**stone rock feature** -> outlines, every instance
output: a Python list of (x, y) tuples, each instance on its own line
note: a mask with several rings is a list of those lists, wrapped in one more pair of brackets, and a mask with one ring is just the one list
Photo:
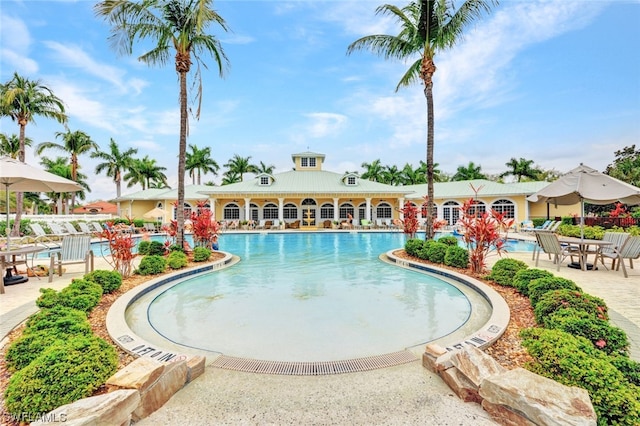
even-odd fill
[(178, 391), (186, 384), (187, 378), (187, 366), (186, 361), (181, 361), (167, 365), (162, 375), (154, 383), (149, 386), (147, 390), (141, 393), (141, 401), (139, 405), (133, 412), (133, 420), (137, 421), (146, 417), (155, 411), (163, 405)]
[(60, 407), (46, 414), (39, 420), (30, 424), (40, 426), (55, 424), (62, 424), (78, 426), (113, 425), (126, 425), (130, 424), (132, 418), (131, 414), (138, 405), (140, 401), (140, 395), (138, 391), (134, 390), (123, 389), (96, 396), (82, 399), (72, 403)]
[(135, 360), (117, 372), (107, 380), (107, 385), (114, 386), (123, 389), (136, 389), (141, 392), (145, 392), (152, 384), (156, 382), (163, 373), (167, 365), (147, 357), (140, 357)]
[(206, 357), (202, 356), (193, 356), (187, 360), (187, 366), (188, 370), (187, 383), (189, 383), (204, 373), (205, 367)]
[(480, 403), (496, 422), (508, 426), (555, 425), (575, 425), (596, 426), (597, 418), (587, 391), (577, 387), (568, 387), (550, 379), (545, 378), (522, 368), (507, 370), (477, 347), (468, 345), (454, 351), (448, 351), (436, 345), (427, 345), (423, 357), (423, 366), (439, 375), (463, 401)]

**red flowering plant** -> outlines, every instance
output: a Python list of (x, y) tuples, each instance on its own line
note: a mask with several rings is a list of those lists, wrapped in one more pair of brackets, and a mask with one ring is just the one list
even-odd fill
[(469, 254), (470, 268), (473, 273), (482, 273), (486, 265), (485, 258), (491, 252), (495, 250), (499, 256), (505, 251), (505, 237), (500, 233), (509, 229), (513, 224), (514, 219), (506, 218), (504, 214), (493, 210), (489, 212), (478, 212), (476, 206), (475, 199), (468, 199), (460, 209), (461, 215), (458, 223), (462, 228), (462, 238), (467, 247)]
[(220, 230), (220, 224), (212, 217), (212, 213), (209, 209), (205, 207), (207, 201), (198, 201), (197, 206), (197, 212), (192, 212), (191, 215), (192, 228), (194, 241), (194, 245), (203, 247), (208, 246), (213, 238), (213, 236), (218, 234)]
[(403, 217), (401, 220), (403, 227), (403, 232), (411, 239), (415, 238), (415, 234), (416, 234), (419, 228), (418, 214), (418, 210), (416, 206), (410, 201), (405, 201), (404, 207), (397, 209), (402, 213)]
[(171, 245), (175, 244), (177, 233), (177, 220), (171, 220), (170, 222), (162, 225), (161, 229), (166, 235), (166, 239), (164, 243), (165, 248), (165, 252), (168, 252)]
[(115, 271), (119, 272), (123, 278), (127, 278), (132, 274), (133, 270), (132, 266), (133, 259), (138, 255), (132, 252), (136, 244), (132, 237), (131, 233), (122, 232), (114, 227), (114, 222), (106, 222), (107, 225), (100, 235), (101, 241), (103, 238), (108, 242), (111, 255), (111, 260), (105, 258), (109, 264), (113, 267)]
[(625, 217), (628, 213), (624, 205), (623, 204), (619, 202), (615, 204), (615, 209), (610, 212), (609, 216), (612, 217)]

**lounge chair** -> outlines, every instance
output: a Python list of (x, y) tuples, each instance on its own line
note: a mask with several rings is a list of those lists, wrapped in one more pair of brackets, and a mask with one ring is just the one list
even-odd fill
[(271, 229), (280, 229), (280, 223), (279, 219), (274, 219), (273, 222), (273, 226), (272, 224)]
[(300, 227), (300, 220), (295, 220), (295, 221), (290, 223), (289, 226), (290, 229), (299, 229)]
[(47, 224), (49, 227), (55, 235), (63, 236), (65, 235), (69, 235), (69, 232), (60, 225), (56, 223), (51, 222)]
[(156, 233), (158, 232), (155, 224), (156, 223), (146, 222), (143, 225), (146, 232), (152, 233)]
[(81, 232), (85, 234), (92, 234), (96, 231), (91, 230), (86, 222), (78, 222), (78, 226), (79, 226)]
[(325, 220), (323, 223), (323, 228), (327, 229), (331, 229), (332, 227), (332, 221), (330, 220)]
[(370, 220), (365, 219), (361, 219), (360, 222), (361, 227), (364, 229), (371, 229), (372, 225)]
[(375, 228), (378, 229), (386, 229), (387, 227), (383, 220), (384, 219), (376, 219), (375, 222)]
[(52, 234), (46, 233), (40, 224), (36, 223), (30, 223), (29, 225), (35, 236), (33, 241), (37, 244), (43, 245), (48, 248), (59, 247), (59, 245), (56, 241), (60, 239), (63, 235), (56, 234)]
[(573, 256), (580, 256), (579, 249), (569, 246), (562, 246), (560, 243), (556, 234), (546, 231), (548, 232), (536, 232), (536, 237), (538, 240), (540, 247), (536, 254), (536, 259), (535, 266), (538, 267), (539, 256), (541, 251), (554, 256), (553, 261), (557, 266), (557, 270), (560, 271), (560, 265), (566, 257), (570, 257), (573, 263)]
[(104, 230), (103, 226), (97, 222), (89, 222), (88, 224), (90, 228), (93, 228), (96, 233), (100, 233), (101, 234)]
[(610, 258), (613, 260), (612, 267), (618, 261), (616, 268), (618, 271), (622, 264), (623, 273), (625, 278), (628, 278), (628, 274), (624, 263), (624, 259), (629, 259), (631, 269), (633, 269), (633, 259), (640, 257), (640, 236), (629, 236), (619, 248), (614, 248), (612, 253), (601, 251), (596, 258), (599, 258), (604, 266), (604, 257)]
[(63, 230), (70, 234), (80, 234), (83, 232), (80, 232), (74, 227), (72, 223), (68, 222), (62, 222), (61, 225)]
[(256, 231), (258, 229), (267, 229), (265, 228), (267, 221), (265, 219), (261, 219), (255, 227)]
[(57, 270), (58, 275), (62, 277), (62, 265), (75, 264), (85, 263), (85, 275), (94, 269), (94, 256), (91, 247), (91, 235), (66, 235), (63, 238), (59, 251), (50, 254), (49, 277), (49, 282), (52, 282), (54, 271)]
[(619, 232), (605, 232), (603, 236), (603, 241), (607, 241), (611, 242), (611, 245), (602, 247), (596, 256), (596, 264), (599, 258), (601, 262), (606, 269), (606, 265), (604, 263), (604, 256), (612, 259), (611, 269), (615, 269), (615, 263), (617, 259), (616, 250), (620, 249), (624, 243), (628, 238), (631, 234)]

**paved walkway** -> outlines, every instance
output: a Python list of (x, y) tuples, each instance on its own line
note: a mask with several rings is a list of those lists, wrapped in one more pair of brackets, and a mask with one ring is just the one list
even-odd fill
[[(144, 425), (201, 424), (371, 424), (416, 424), (420, 422), (438, 425), (457, 425), (461, 424), (490, 425), (495, 424), (478, 404), (461, 402), (439, 378), (422, 367), (419, 360), (403, 365), (366, 372), (328, 376), (295, 377), (266, 375), (236, 372), (207, 367), (203, 375), (181, 391), (158, 411), (137, 424)], [(610, 310), (611, 321), (625, 331), (632, 342), (631, 352), (633, 359), (640, 360), (640, 264), (629, 270), (629, 278), (625, 279), (621, 271), (604, 270), (584, 271), (567, 268), (565, 261), (558, 272), (555, 265), (545, 256), (541, 254), (539, 268), (573, 280), (586, 292), (605, 300)], [(69, 265), (64, 275), (49, 283), (46, 278), (31, 278), (27, 283), (5, 287), (7, 293), (0, 295), (0, 329), (3, 346), (8, 332), (37, 310), (35, 303), (40, 288), (62, 289), (74, 278), (84, 275), (83, 265)], [(522, 260), (533, 267), (530, 253), (510, 253), (509, 257)], [(110, 269), (104, 259), (96, 258), (96, 269)], [(487, 261), (490, 266), (499, 258), (492, 255)]]

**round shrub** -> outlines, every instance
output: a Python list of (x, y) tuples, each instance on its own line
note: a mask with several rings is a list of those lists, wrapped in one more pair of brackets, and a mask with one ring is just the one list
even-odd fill
[(445, 236), (443, 236), (438, 239), (437, 242), (448, 245), (449, 246), (458, 246), (458, 240), (455, 236), (449, 235)]
[(571, 334), (575, 336), (581, 336), (591, 341), (595, 347), (608, 354), (626, 354), (628, 349), (629, 343), (626, 333), (619, 328), (612, 326), (608, 321), (593, 317), (590, 313), (573, 309), (560, 309), (544, 319), (544, 324), (547, 328), (560, 330)]
[(63, 306), (55, 306), (51, 308), (43, 309), (30, 316), (26, 323), (25, 329), (23, 330), (23, 334), (27, 334), (32, 332), (54, 328), (60, 329), (64, 332), (71, 333), (76, 333), (84, 330), (88, 323), (86, 313), (79, 310)]
[(583, 291), (578, 287), (574, 281), (560, 277), (552, 276), (550, 277), (537, 278), (530, 282), (528, 288), (528, 294), (532, 305), (535, 306), (543, 295), (547, 292), (553, 290), (562, 290), (560, 289), (574, 290), (579, 292)]
[(90, 311), (98, 304), (103, 293), (102, 287), (98, 284), (94, 282), (82, 279), (73, 279), (71, 283), (59, 292), (59, 300), (62, 305), (86, 312)]
[(138, 254), (143, 255), (148, 255), (150, 249), (151, 241), (147, 240), (143, 240), (138, 243), (137, 250)]
[(444, 261), (447, 250), (450, 246), (438, 242), (434, 242), (428, 246), (427, 251), (427, 259), (431, 262), (440, 264), (444, 263)]
[(485, 278), (496, 282), (504, 286), (512, 286), (513, 282), (513, 279), (518, 271), (528, 268), (527, 264), (520, 260), (504, 258), (497, 261), (492, 268), (491, 272)]
[(467, 249), (454, 245), (456, 246), (448, 246), (445, 254), (444, 261), (445, 265), (464, 269), (468, 267), (469, 259), (469, 254)]
[(150, 255), (143, 257), (137, 270), (137, 273), (141, 275), (153, 275), (161, 273), (166, 269), (167, 264), (166, 260), (163, 256), (155, 255)]
[(151, 256), (163, 256), (165, 253), (165, 248), (163, 243), (159, 241), (151, 241), (149, 245), (149, 249), (147, 254)]
[(211, 254), (211, 250), (209, 248), (205, 247), (195, 247), (193, 253), (193, 261), (196, 262), (202, 262), (206, 261), (210, 258)]
[(424, 244), (424, 240), (418, 239), (409, 239), (405, 244), (405, 250), (408, 255), (415, 256), (417, 257), (419, 252), (422, 248)]
[(436, 240), (425, 240), (427, 241), (423, 241), (423, 245), (422, 246), (417, 252), (417, 257), (424, 260), (429, 260), (429, 252), (431, 245), (436, 244)]
[(67, 340), (54, 343), (46, 349), (24, 369), (18, 371), (11, 377), (5, 392), (5, 406), (7, 411), (15, 415), (23, 415), (27, 414), (35, 416), (39, 414), (48, 412), (58, 407), (89, 396), (109, 378), (117, 370), (118, 360), (115, 349), (102, 339), (95, 336), (76, 336)]
[(185, 253), (185, 249), (176, 244), (171, 244), (168, 249), (170, 253), (173, 252), (177, 251), (180, 252)]
[(629, 358), (625, 355), (619, 355), (615, 356), (611, 356), (610, 359), (611, 363), (624, 375), (627, 380), (637, 386), (640, 386), (640, 362), (635, 361)]
[(587, 312), (595, 318), (599, 318), (604, 320), (608, 320), (607, 307), (605, 303), (602, 299), (583, 293), (579, 291), (563, 289), (564, 290), (554, 290), (544, 293), (534, 307), (534, 315), (538, 324), (544, 324), (545, 318), (549, 316), (559, 309), (570, 308)]
[(94, 282), (98, 284), (102, 287), (103, 294), (107, 294), (119, 289), (122, 283), (122, 276), (118, 272), (114, 271), (100, 270), (90, 272), (83, 277), (86, 280)]
[(50, 288), (40, 288), (39, 291), (41, 294), (36, 300), (36, 305), (40, 308), (52, 308), (59, 305), (60, 303), (59, 293), (55, 290)]
[(598, 425), (640, 425), (640, 388), (628, 381), (625, 377), (610, 361), (611, 357), (597, 350), (587, 339), (556, 330), (533, 328), (521, 331), (522, 343), (535, 361), (526, 367), (533, 372), (568, 386), (576, 386), (587, 390), (598, 418)]
[(172, 251), (169, 255), (167, 259), (167, 265), (172, 269), (180, 269), (184, 267), (188, 264), (188, 259), (185, 253), (178, 251)]
[(528, 286), (532, 280), (539, 278), (553, 277), (554, 275), (547, 271), (539, 269), (531, 268), (521, 269), (516, 273), (512, 282), (512, 286), (516, 288), (522, 295), (528, 296), (529, 294)]

